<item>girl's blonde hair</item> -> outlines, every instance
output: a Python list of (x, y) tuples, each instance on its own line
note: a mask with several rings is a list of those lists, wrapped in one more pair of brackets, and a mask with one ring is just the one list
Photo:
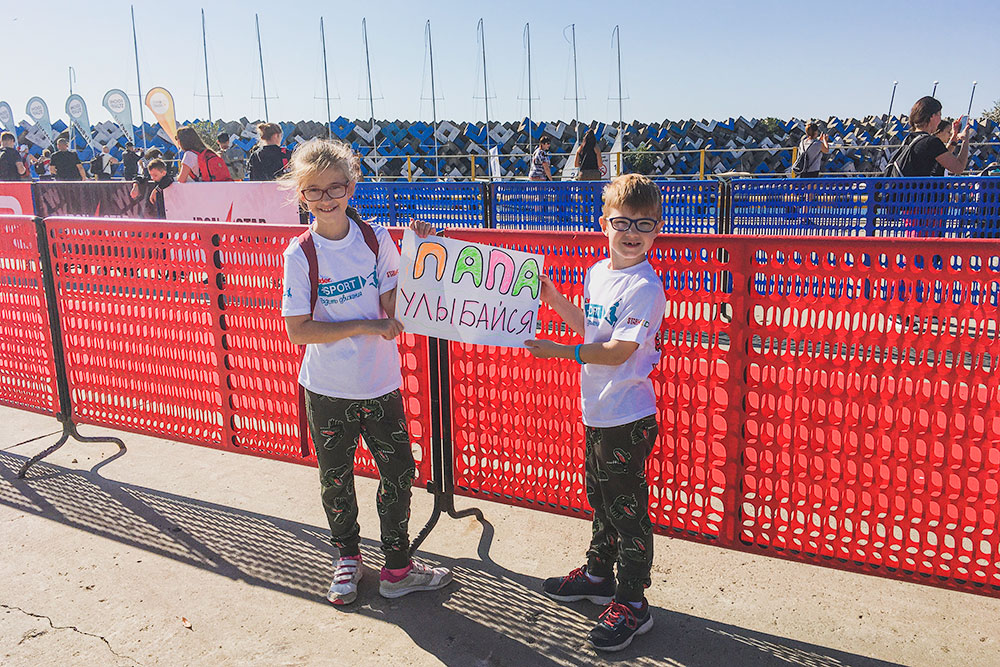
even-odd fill
[(318, 139), (312, 139), (299, 145), (294, 151), (284, 174), (278, 180), (282, 187), (293, 190), (297, 193), (303, 183), (309, 178), (327, 169), (339, 170), (351, 184), (357, 182), (359, 175), (356, 168), (353, 151), (350, 145), (339, 141)]

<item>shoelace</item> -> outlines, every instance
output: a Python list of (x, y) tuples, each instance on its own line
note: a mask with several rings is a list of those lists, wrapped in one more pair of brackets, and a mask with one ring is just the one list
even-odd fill
[(585, 571), (585, 566), (582, 566), (573, 570), (562, 579), (561, 586), (574, 581), (579, 581), (581, 578), (588, 581)]
[(633, 611), (628, 604), (612, 601), (602, 614), (599, 616), (599, 620), (608, 627), (617, 627), (623, 620), (627, 627), (632, 628), (637, 627), (637, 622)]
[(338, 562), (334, 577), (335, 583), (345, 583), (350, 581), (360, 565), (360, 560), (348, 559), (343, 559)]

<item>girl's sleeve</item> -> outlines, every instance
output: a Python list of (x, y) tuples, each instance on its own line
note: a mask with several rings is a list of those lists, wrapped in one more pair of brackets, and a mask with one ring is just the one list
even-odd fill
[(284, 256), (284, 277), (283, 275), (281, 309), (283, 317), (291, 317), (311, 314), (311, 299), (308, 272), (308, 263), (303, 253), (296, 242), (285, 251)]

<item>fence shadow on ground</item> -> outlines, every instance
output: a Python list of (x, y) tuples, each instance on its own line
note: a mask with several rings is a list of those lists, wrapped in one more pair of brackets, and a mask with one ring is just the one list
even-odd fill
[[(484, 520), (478, 559), (457, 559), (421, 552), (424, 561), (451, 567), (457, 582), (441, 591), (388, 601), (378, 595), (376, 566), (382, 561), (377, 542), (363, 541), (362, 548), (370, 574), (360, 583), (359, 604), (345, 612), (330, 608), (330, 613), (356, 613), (392, 623), (404, 630), (418, 646), (448, 665), (468, 665), (470, 651), (479, 654), (481, 665), (553, 665), (604, 664), (709, 666), (721, 664), (760, 665), (786, 664), (819, 667), (890, 665), (885, 662), (654, 607), (655, 629), (621, 654), (599, 657), (585, 643), (585, 636), (601, 609), (586, 603), (560, 606), (539, 593), (541, 580), (502, 568), (489, 557), (494, 528)], [(17, 480), (16, 472), (27, 458), (0, 450), (0, 504), (238, 580), (328, 606), (323, 596), (332, 573), (332, 549), (325, 536), (327, 529), (201, 501), (107, 479), (96, 472), (103, 464), (84, 472), (41, 462), (26, 480)]]

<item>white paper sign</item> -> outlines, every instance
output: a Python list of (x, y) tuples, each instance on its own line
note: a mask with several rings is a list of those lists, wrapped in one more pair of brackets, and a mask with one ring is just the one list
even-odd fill
[(523, 341), (535, 338), (540, 288), (539, 277), (543, 268), (544, 256), (464, 241), (434, 236), (421, 239), (408, 228), (403, 237), (395, 315), (409, 332), (462, 342), (510, 347), (524, 347)]
[(166, 219), (291, 225), (299, 223), (298, 206), (287, 190), (281, 190), (276, 182), (198, 182), (194, 183), (175, 183), (163, 190)]

